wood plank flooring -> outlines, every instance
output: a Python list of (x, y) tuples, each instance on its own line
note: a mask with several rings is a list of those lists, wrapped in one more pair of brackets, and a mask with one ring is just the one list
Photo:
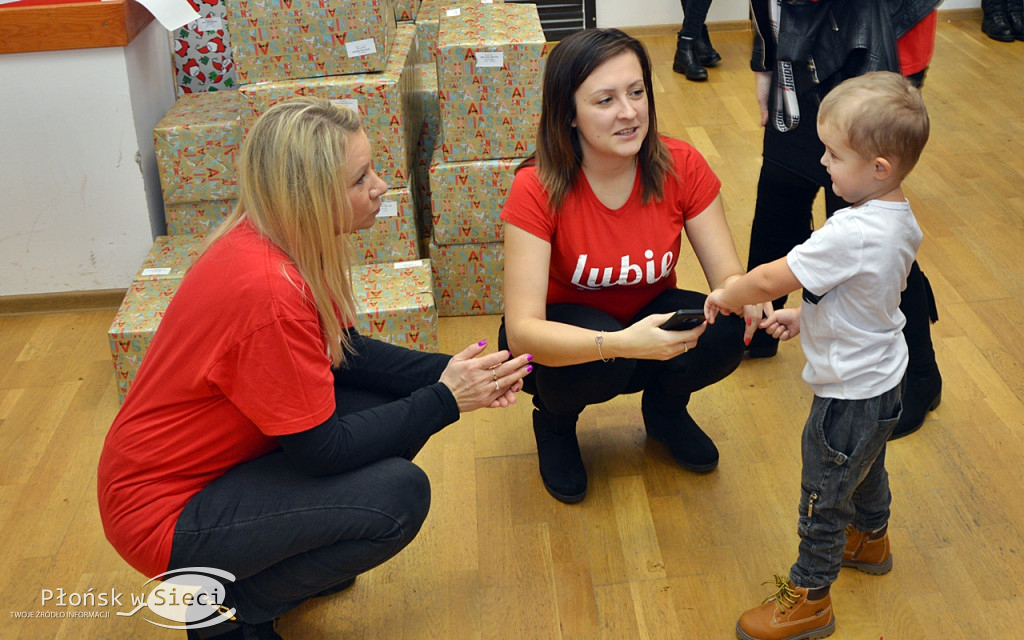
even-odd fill
[[(527, 396), (509, 410), (472, 413), (434, 438), (417, 459), (433, 482), (433, 509), (418, 539), (391, 562), (359, 578), (351, 591), (300, 607), (280, 620), (283, 637), (401, 640), (713, 640), (733, 638), (736, 617), (769, 593), (761, 582), (786, 571), (795, 557), (799, 435), (811, 394), (799, 377), (804, 359), (797, 344), (785, 344), (774, 359), (744, 362), (731, 378), (693, 397), (691, 411), (722, 449), (720, 469), (702, 477), (678, 469), (661, 446), (645, 441), (637, 395), (586, 410), (578, 432), (591, 483), (588, 497), (580, 505), (566, 506), (548, 497), (539, 480)], [(932, 329), (945, 384), (942, 403), (917, 434), (892, 444), (887, 457), (894, 495), (891, 535), (896, 565), (891, 575), (875, 577), (845, 570), (833, 588), (838, 640), (969, 640), (1024, 637), (1024, 307), (1024, 153), (1024, 43), (997, 43), (983, 36), (977, 19), (940, 21), (935, 58), (923, 92), (933, 121), (932, 141), (905, 186), (926, 237), (918, 259), (935, 288), (941, 320)], [(0, 596), (6, 604), (0, 638), (153, 639), (183, 636), (131, 615), (127, 593), (142, 593), (143, 578), (121, 561), (104, 539), (95, 504), (95, 467), (101, 443), (118, 405), (106, 335), (114, 310), (0, 316)], [(750, 32), (715, 32), (714, 41), (724, 58), (705, 84), (691, 83), (671, 71), (673, 36), (643, 36), (656, 62), (656, 95), (663, 129), (700, 147), (724, 182), (723, 194), (739, 252), (746, 255), (762, 142), (748, 64)], [(450, 352), (483, 337), (495, 342), (498, 317), (442, 318), (441, 347)], [(123, 606), (43, 607), (43, 589), (68, 593), (122, 593)], [(107, 618), (16, 618), (14, 612), (106, 611)], [(680, 266), (681, 280), (703, 286), (693, 263)]]

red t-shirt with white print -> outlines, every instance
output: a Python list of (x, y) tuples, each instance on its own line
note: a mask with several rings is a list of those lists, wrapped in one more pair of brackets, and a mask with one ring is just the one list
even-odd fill
[(719, 193), (721, 182), (697, 150), (685, 142), (663, 137), (674, 161), (675, 175), (666, 175), (663, 199), (642, 204), (639, 170), (632, 191), (624, 206), (614, 210), (608, 208), (597, 198), (583, 174), (568, 195), (561, 210), (553, 217), (549, 211), (547, 193), (538, 180), (534, 166), (525, 167), (517, 172), (501, 215), (503, 221), (551, 243), (551, 260), (546, 304), (567, 303), (581, 304), (607, 312), (624, 324), (660, 293), (676, 286), (675, 267), (679, 257), (684, 222), (705, 210)]
[(280, 447), (275, 436), (302, 432), (323, 423), (335, 410), (334, 380), (319, 317), (303, 279), (286, 254), (246, 222), (241, 223), (216, 242), (187, 273), (165, 313), (123, 405), (107, 435), (99, 463), (97, 483), (100, 513), (107, 538), (127, 562), (150, 578), (167, 570), (177, 518), (193, 495), (237, 465), (264, 455)]

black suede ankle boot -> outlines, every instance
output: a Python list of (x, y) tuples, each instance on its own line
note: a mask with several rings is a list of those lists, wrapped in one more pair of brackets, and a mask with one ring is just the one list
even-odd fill
[(540, 473), (545, 488), (557, 500), (570, 504), (582, 501), (586, 495), (587, 485), (586, 471), (581, 455), (576, 434), (576, 424), (578, 416), (556, 416), (547, 411), (536, 395), (534, 396), (533, 427), (536, 440)]
[(709, 33), (706, 25), (702, 27), (701, 37), (695, 41), (695, 49), (698, 62), (705, 67), (715, 67), (721, 60), (721, 55), (714, 48), (710, 40)]
[(687, 79), (693, 81), (703, 81), (707, 80), (708, 76), (706, 69), (701, 65), (697, 58), (696, 49), (694, 41), (688, 38), (678, 37), (677, 42), (677, 48), (674, 59), (673, 66), (673, 71), (684, 74)]
[(719, 459), (719, 452), (714, 443), (696, 423), (688, 413), (686, 406), (688, 399), (668, 395), (659, 389), (651, 387), (645, 390), (642, 397), (642, 413), (647, 434), (651, 438), (667, 446), (674, 461), (682, 468), (699, 473), (706, 473), (716, 469)]

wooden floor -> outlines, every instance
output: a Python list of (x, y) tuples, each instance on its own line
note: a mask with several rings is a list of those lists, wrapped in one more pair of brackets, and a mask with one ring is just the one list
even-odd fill
[[(571, 507), (549, 498), (539, 479), (527, 397), (510, 410), (476, 412), (435, 437), (417, 459), (433, 481), (433, 508), (419, 538), (391, 562), (359, 578), (353, 590), (305, 606), (283, 617), (278, 629), (284, 637), (404, 640), (489, 639), (733, 639), (736, 616), (769, 593), (761, 582), (787, 570), (795, 556), (799, 434), (811, 397), (799, 376), (804, 359), (797, 344), (786, 344), (775, 359), (745, 362), (728, 380), (695, 396), (690, 410), (722, 449), (719, 470), (702, 477), (678, 469), (662, 447), (644, 440), (637, 395), (587, 409), (578, 428), (591, 483), (587, 500)], [(896, 569), (882, 578), (845, 570), (833, 588), (838, 640), (1024, 639), (1024, 226), (1024, 42), (998, 43), (982, 36), (977, 19), (939, 23), (936, 55), (924, 91), (933, 121), (933, 137), (906, 189), (925, 234), (919, 261), (934, 286), (941, 318), (933, 333), (945, 384), (942, 404), (919, 433), (891, 445), (888, 456), (894, 499), (891, 533)], [(114, 310), (86, 312), (0, 317), (0, 594), (10, 617), (0, 624), (0, 638), (160, 639), (180, 636), (135, 617), (117, 617), (132, 606), (42, 607), (43, 592), (141, 594), (143, 581), (105, 542), (95, 507), (95, 467), (104, 434), (118, 407), (106, 335)], [(748, 62), (750, 32), (715, 33), (724, 60), (701, 85), (671, 73), (672, 36), (644, 37), (657, 64), (655, 83), (663, 129), (696, 144), (722, 178), (725, 203), (740, 251), (745, 258), (760, 156), (760, 135)], [(497, 317), (441, 319), (441, 346), (449, 352), (481, 338), (495, 339)], [(98, 611), (110, 617), (95, 619), (20, 619), (13, 612)], [(683, 282), (703, 287), (691, 261), (681, 267)]]

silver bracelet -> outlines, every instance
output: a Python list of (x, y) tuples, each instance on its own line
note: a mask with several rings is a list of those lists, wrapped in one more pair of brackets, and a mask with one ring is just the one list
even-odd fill
[(614, 357), (608, 359), (603, 356), (602, 347), (604, 340), (603, 336), (603, 332), (598, 332), (598, 336), (595, 336), (595, 340), (601, 361), (604, 362), (614, 361)]

